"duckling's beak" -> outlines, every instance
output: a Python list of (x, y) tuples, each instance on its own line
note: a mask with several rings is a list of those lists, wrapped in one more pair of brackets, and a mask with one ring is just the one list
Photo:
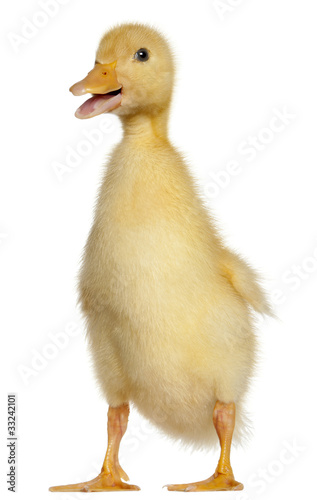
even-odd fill
[(76, 83), (69, 89), (76, 97), (88, 93), (95, 94), (91, 98), (84, 102), (77, 110), (75, 114), (76, 117), (82, 119), (90, 118), (97, 115), (114, 110), (120, 106), (122, 98), (122, 85), (118, 82), (115, 69), (117, 61), (112, 62), (114, 63), (104, 64), (96, 63), (95, 67), (92, 69), (84, 79)]

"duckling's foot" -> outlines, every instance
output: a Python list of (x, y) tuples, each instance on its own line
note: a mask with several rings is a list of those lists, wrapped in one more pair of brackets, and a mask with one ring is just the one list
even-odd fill
[(89, 481), (81, 483), (67, 485), (61, 486), (56, 486), (49, 488), (50, 491), (55, 492), (93, 492), (110, 491), (133, 490), (141, 490), (138, 486), (129, 484), (121, 481), (120, 475), (125, 478), (128, 477), (120, 467), (119, 475), (115, 473), (108, 473), (102, 472), (95, 478)]
[(204, 481), (197, 482), (185, 484), (173, 484), (167, 485), (167, 489), (170, 491), (198, 492), (203, 491), (228, 491), (232, 490), (234, 491), (243, 489), (243, 484), (235, 481), (233, 474), (224, 474), (216, 472), (211, 477)]
[(235, 403), (228, 403), (228, 404), (217, 401), (213, 413), (213, 422), (220, 441), (221, 449), (221, 455), (215, 472), (211, 477), (204, 481), (186, 484), (175, 484), (167, 485), (167, 489), (170, 491), (184, 491), (188, 492), (211, 491), (234, 491), (243, 489), (243, 484), (236, 481), (234, 477), (230, 463), (230, 450), (231, 444), (235, 421)]
[(122, 468), (119, 463), (118, 453), (119, 451), (119, 445), (127, 427), (129, 411), (129, 404), (124, 404), (118, 407), (109, 407), (108, 414), (108, 445), (106, 454), (101, 473), (95, 478), (90, 481), (75, 484), (52, 487), (48, 489), (53, 492), (93, 492), (131, 490), (141, 490), (138, 486), (129, 484), (123, 481), (129, 481), (129, 477)]

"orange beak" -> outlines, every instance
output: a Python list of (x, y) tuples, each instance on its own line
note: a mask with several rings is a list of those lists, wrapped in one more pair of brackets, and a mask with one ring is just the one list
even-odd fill
[(118, 61), (115, 61), (109, 64), (101, 64), (97, 63), (84, 79), (74, 84), (70, 89), (74, 96), (79, 96), (88, 93), (94, 94), (92, 98), (89, 99), (76, 111), (75, 116), (82, 119), (85, 118), (89, 118), (115, 109), (120, 106), (122, 98), (122, 85), (118, 82), (115, 68)]

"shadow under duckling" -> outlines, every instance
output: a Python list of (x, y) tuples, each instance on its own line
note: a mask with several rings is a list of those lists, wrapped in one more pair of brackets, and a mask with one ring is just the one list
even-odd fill
[(144, 25), (126, 24), (112, 29), (103, 37), (97, 50), (95, 67), (85, 78), (70, 88), (74, 95), (93, 94), (75, 113), (78, 118), (85, 119), (111, 111), (121, 118), (124, 132), (123, 139), (114, 151), (108, 165), (99, 194), (94, 221), (85, 249), (80, 276), (80, 300), (87, 324), (87, 335), (97, 378), (108, 403), (108, 447), (101, 473), (94, 480), (72, 485), (52, 487), (50, 491), (106, 491), (140, 489), (126, 482), (128, 477), (119, 464), (118, 454), (120, 442), (128, 423), (129, 403), (133, 403), (142, 414), (167, 434), (195, 446), (212, 446), (219, 438), (221, 453), (215, 473), (204, 482), (168, 485), (169, 490), (189, 491), (240, 490), (244, 486), (235, 480), (230, 462), (230, 449), (235, 425), (238, 438), (244, 427), (243, 401), (256, 359), (256, 343), (250, 306), (260, 313), (270, 313), (270, 309), (258, 283), (256, 273), (238, 256), (225, 247), (198, 195), (193, 181), (182, 157), (169, 142), (167, 128), (174, 76), (173, 56), (165, 39), (156, 31)]

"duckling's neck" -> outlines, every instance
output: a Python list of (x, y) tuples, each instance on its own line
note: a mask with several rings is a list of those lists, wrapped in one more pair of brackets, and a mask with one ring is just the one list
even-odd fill
[(138, 138), (142, 139), (146, 138), (151, 139), (151, 137), (156, 138), (167, 139), (168, 129), (168, 108), (154, 115), (143, 113), (139, 113), (134, 115), (122, 117), (122, 121), (124, 133), (124, 138)]

